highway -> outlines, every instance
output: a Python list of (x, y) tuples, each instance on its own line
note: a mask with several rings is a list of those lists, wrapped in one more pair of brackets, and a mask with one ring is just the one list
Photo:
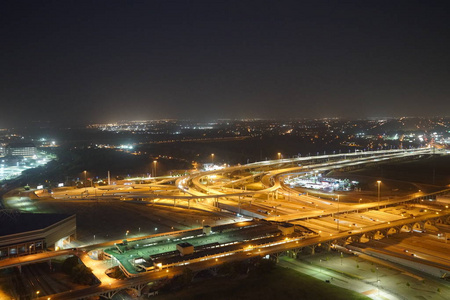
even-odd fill
[[(269, 254), (277, 253), (293, 249), (301, 248), (328, 242), (334, 242), (352, 235), (381, 230), (391, 227), (396, 227), (415, 222), (424, 221), (437, 216), (433, 211), (423, 215), (364, 227), (351, 233), (343, 231), (330, 235), (318, 235), (303, 239), (291, 239), (287, 238), (282, 242), (266, 245), (256, 245), (248, 250), (239, 249), (226, 256), (221, 256), (220, 259), (214, 259), (218, 256), (213, 256), (209, 259), (189, 263), (189, 268), (195, 270), (199, 270), (210, 267), (228, 261), (244, 259), (254, 256), (263, 256)], [(102, 293), (109, 290), (120, 289), (137, 284), (159, 279), (180, 274), (185, 264), (180, 265), (175, 265), (169, 268), (164, 268), (160, 271), (150, 272), (144, 274), (140, 276), (118, 281), (97, 273), (96, 275), (103, 279), (101, 285), (81, 290), (72, 291), (55, 295), (51, 295), (51, 299), (74, 299)], [(87, 266), (102, 263), (98, 261), (93, 261), (84, 253), (78, 253)], [(34, 258), (37, 260), (45, 260), (51, 258), (45, 254), (35, 254), (41, 258)], [(69, 250), (65, 252), (59, 251), (57, 255), (66, 254), (74, 254), (74, 251)], [(440, 212), (446, 216), (450, 215), (450, 210)], [(13, 266), (14, 264), (13, 260), (9, 260)], [(94, 270), (103, 269), (94, 267)], [(446, 267), (450, 270), (450, 265)], [(43, 296), (42, 299), (47, 299)]]
[[(256, 246), (249, 251), (240, 249), (218, 259), (217, 255), (205, 260), (189, 262), (189, 268), (194, 269), (207, 268), (228, 261), (269, 254), (325, 243), (332, 243), (349, 237), (419, 222), (450, 215), (450, 210), (443, 208), (430, 208), (429, 212), (421, 212), (412, 208), (403, 216), (387, 209), (377, 210), (386, 206), (395, 207), (405, 202), (417, 199), (417, 194), (397, 199), (368, 203), (352, 204), (318, 198), (306, 195), (298, 195), (297, 191), (284, 185), (283, 178), (286, 174), (305, 174), (381, 162), (394, 159), (407, 158), (431, 153), (431, 148), (411, 150), (391, 150), (305, 157), (258, 162), (245, 165), (240, 165), (212, 171), (200, 172), (177, 178), (162, 178), (150, 184), (135, 184), (73, 190), (54, 190), (53, 198), (62, 199), (104, 199), (157, 201), (167, 203), (181, 201), (187, 206), (214, 212), (221, 211), (211, 200), (236, 207), (234, 212), (244, 210), (272, 222), (289, 222), (309, 228), (318, 234), (302, 239), (287, 239), (283, 242), (266, 245)], [(179, 274), (184, 266), (174, 264), (160, 271), (150, 272), (137, 277), (119, 281), (104, 277), (104, 268), (93, 262), (83, 253), (79, 254), (85, 264), (94, 266), (96, 276), (103, 278), (101, 285), (83, 290), (75, 291), (51, 296), (52, 299), (69, 299), (98, 294), (108, 290), (118, 289), (132, 285)], [(261, 186), (255, 190), (246, 189), (250, 184)], [(13, 266), (27, 262), (18, 260), (8, 266)], [(36, 261), (50, 259), (44, 257), (35, 257)], [(6, 266), (5, 261), (0, 261), (0, 267)], [(67, 254), (75, 254), (72, 250)], [(101, 247), (107, 245), (95, 245)]]

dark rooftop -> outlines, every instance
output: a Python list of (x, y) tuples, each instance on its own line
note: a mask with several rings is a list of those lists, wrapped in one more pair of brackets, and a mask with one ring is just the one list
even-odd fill
[(12, 148), (22, 148), (31, 147), (35, 147), (35, 144), (28, 142), (12, 142), (14, 143), (9, 143), (7, 146), (7, 147)]
[(72, 215), (64, 214), (58, 214), (26, 213), (0, 213), (0, 236), (10, 235), (25, 232), (43, 229), (63, 220), (70, 217)]
[(289, 228), (294, 227), (294, 225), (290, 223), (283, 223), (281, 224), (278, 225), (285, 228)]
[(176, 244), (183, 248), (190, 247), (194, 246), (193, 245), (187, 242), (183, 242), (183, 243)]

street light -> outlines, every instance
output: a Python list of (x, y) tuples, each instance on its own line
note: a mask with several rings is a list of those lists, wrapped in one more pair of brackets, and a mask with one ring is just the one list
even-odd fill
[(378, 187), (378, 211), (380, 208), (380, 187), (381, 181), (379, 180), (377, 181)]
[(281, 153), (279, 152), (276, 154), (278, 155), (278, 159), (281, 159)]
[(129, 232), (129, 230), (126, 231), (126, 236), (128, 236)]
[(378, 267), (376, 268), (377, 276), (377, 292), (379, 296), (379, 281), (380, 283), (378, 272)]
[(211, 153), (211, 159), (213, 166), (214, 164), (214, 153)]
[(84, 170), (84, 186), (86, 189), (87, 176), (87, 172), (88, 171)]
[(337, 198), (338, 201), (337, 206), (337, 213), (336, 217), (337, 221), (337, 230), (339, 233), (339, 215), (338, 217), (339, 213), (339, 206), (340, 200), (340, 196), (338, 193)]
[(157, 161), (155, 160), (153, 161), (154, 167), (154, 176), (152, 177), (156, 177), (157, 173)]

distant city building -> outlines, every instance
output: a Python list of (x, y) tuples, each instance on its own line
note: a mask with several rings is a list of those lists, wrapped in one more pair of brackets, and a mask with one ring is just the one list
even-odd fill
[(11, 156), (16, 156), (31, 157), (35, 156), (37, 152), (36, 150), (36, 146), (32, 143), (11, 143), (7, 145), (6, 150), (6, 155)]

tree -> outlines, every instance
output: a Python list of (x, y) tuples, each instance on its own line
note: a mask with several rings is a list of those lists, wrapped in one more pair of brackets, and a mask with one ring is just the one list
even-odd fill
[(225, 262), (220, 266), (218, 270), (218, 274), (224, 276), (228, 275), (230, 276), (234, 276), (235, 272), (234, 265), (229, 262)]
[(276, 264), (276, 262), (272, 260), (266, 259), (261, 259), (258, 265), (256, 270), (257, 272), (266, 273), (270, 272), (275, 268)]
[(193, 271), (189, 268), (185, 268), (181, 276), (182, 280), (182, 285), (185, 286), (189, 285), (191, 282), (193, 278)]
[(240, 274), (246, 274), (248, 269), (247, 265), (246, 265), (245, 261), (234, 261), (233, 263), (232, 261), (233, 268), (235, 272), (235, 273)]
[(67, 274), (71, 274), (73, 268), (79, 264), (79, 261), (77, 256), (70, 256), (64, 261), (61, 267), (63, 272), (64, 272)]
[(91, 269), (82, 264), (79, 264), (72, 269), (71, 276), (74, 282), (77, 283), (86, 285), (90, 285), (94, 283), (94, 277)]

